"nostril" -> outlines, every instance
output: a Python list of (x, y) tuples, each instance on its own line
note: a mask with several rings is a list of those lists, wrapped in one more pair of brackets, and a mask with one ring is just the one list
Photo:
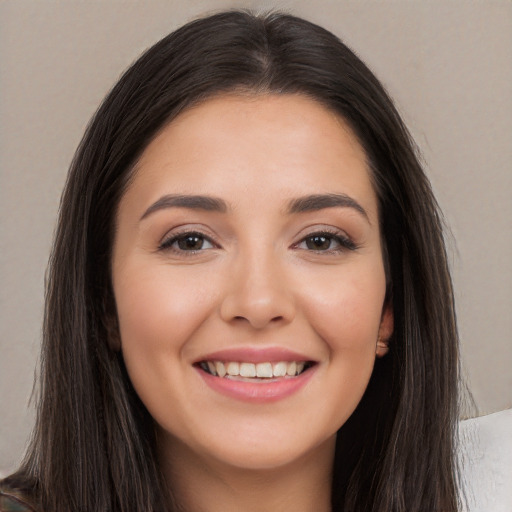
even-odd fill
[(247, 322), (251, 325), (256, 328), (262, 328), (270, 324), (274, 324), (285, 321), (285, 317), (281, 315), (276, 316), (268, 318), (269, 317), (258, 317), (255, 315), (253, 315), (246, 317), (242, 315), (234, 316), (232, 320), (237, 323)]

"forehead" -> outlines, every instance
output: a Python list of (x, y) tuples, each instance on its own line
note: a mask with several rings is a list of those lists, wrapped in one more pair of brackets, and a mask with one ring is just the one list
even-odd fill
[(143, 153), (136, 166), (135, 175), (124, 200), (134, 196), (142, 203), (156, 200), (158, 195), (174, 193), (201, 193), (215, 195), (236, 203), (244, 197), (265, 206), (269, 200), (315, 193), (342, 193), (356, 196), (370, 213), (376, 209), (376, 199), (370, 180), (366, 156), (355, 135), (340, 117), (317, 102), (302, 95), (275, 95), (222, 95), (208, 100), (184, 112), (162, 129)]

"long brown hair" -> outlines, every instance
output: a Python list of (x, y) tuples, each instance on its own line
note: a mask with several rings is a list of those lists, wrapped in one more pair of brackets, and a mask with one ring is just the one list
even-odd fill
[(368, 388), (357, 409), (338, 434), (332, 491), (332, 510), (348, 512), (455, 512), (457, 508), (453, 439), (457, 414), (458, 348), (452, 289), (445, 249), (441, 215), (407, 130), (381, 84), (358, 57), (331, 33), (302, 19), (282, 14), (257, 15), (233, 10), (188, 23), (153, 46), (124, 74), (96, 112), (73, 159), (60, 208), (60, 216), (48, 273), (37, 421), (30, 446), (21, 468), (6, 483), (24, 486), (45, 512), (150, 511), (174, 510), (171, 490), (165, 486), (157, 464), (153, 421), (130, 384), (120, 353), (110, 349), (109, 340), (117, 335), (115, 305), (110, 282), (110, 262), (117, 206), (139, 156), (159, 130), (184, 110), (218, 93), (238, 91), (257, 94), (303, 94), (319, 102), (343, 118), (353, 129), (366, 153), (378, 202), (388, 279), (387, 299), (393, 306), (395, 325), (388, 356), (377, 361)]

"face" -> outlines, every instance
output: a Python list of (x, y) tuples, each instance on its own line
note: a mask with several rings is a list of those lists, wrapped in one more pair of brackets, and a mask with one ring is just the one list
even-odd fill
[(157, 424), (163, 447), (238, 468), (278, 468), (334, 444), (335, 434), (358, 405), (369, 380), (376, 357), (385, 353), (376, 340), (387, 340), (392, 330), (392, 314), (384, 305), (386, 287), (375, 192), (372, 188), (364, 151), (343, 121), (314, 101), (298, 95), (219, 96), (185, 112), (163, 129), (142, 154), (132, 182), (119, 205), (112, 268), (123, 358), (135, 389)]

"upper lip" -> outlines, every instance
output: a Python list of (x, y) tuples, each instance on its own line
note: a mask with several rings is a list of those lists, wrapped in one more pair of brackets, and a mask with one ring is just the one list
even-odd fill
[(270, 362), (292, 361), (301, 362), (313, 362), (313, 359), (305, 355), (286, 348), (280, 347), (256, 348), (240, 348), (224, 349), (209, 353), (199, 358), (196, 363), (203, 361), (227, 361), (257, 363)]

